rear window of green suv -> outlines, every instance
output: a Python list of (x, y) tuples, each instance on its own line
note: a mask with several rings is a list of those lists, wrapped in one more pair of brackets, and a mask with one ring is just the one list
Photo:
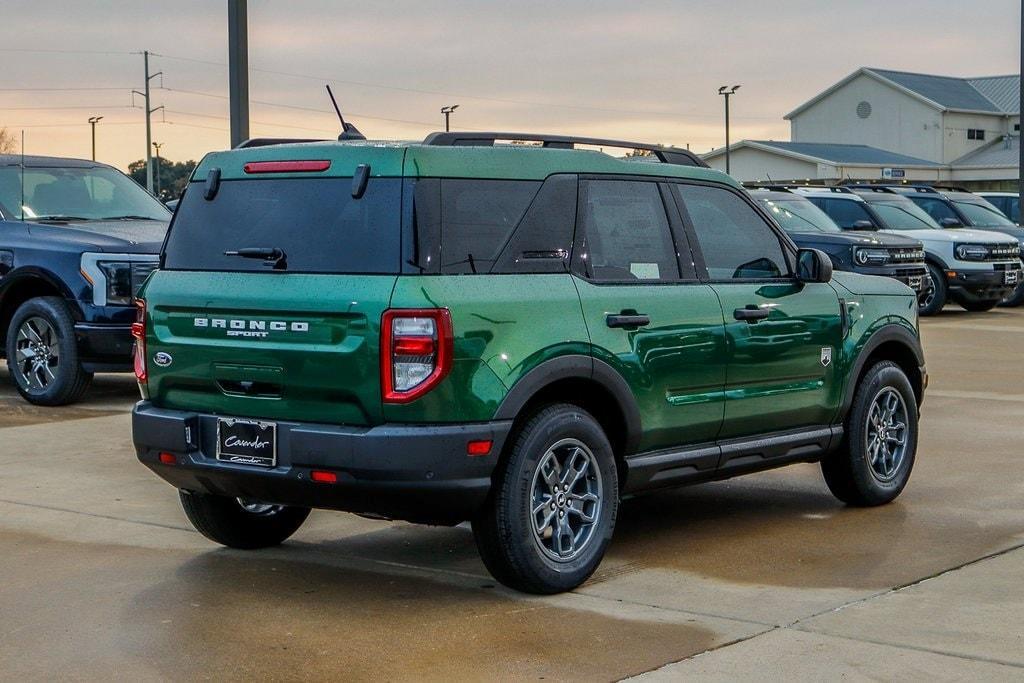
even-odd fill
[(193, 182), (182, 201), (167, 238), (163, 267), (170, 270), (270, 272), (272, 264), (262, 260), (225, 255), (225, 252), (251, 248), (281, 249), (286, 256), (288, 272), (316, 273), (393, 274), (400, 272), (402, 179), (398, 178), (370, 178), (364, 196), (358, 199), (352, 197), (352, 178), (260, 178), (222, 181), (213, 200), (204, 198), (204, 182)]

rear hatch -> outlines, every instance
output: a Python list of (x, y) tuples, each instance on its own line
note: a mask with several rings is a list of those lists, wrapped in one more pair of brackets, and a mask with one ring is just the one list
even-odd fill
[[(204, 161), (186, 193), (168, 235), (161, 268), (142, 290), (149, 318), (146, 353), (149, 397), (157, 406), (234, 416), (367, 426), (382, 421), (379, 359), (380, 319), (389, 302), (400, 267), (401, 237), (401, 177), (373, 175), (360, 198), (353, 197), (353, 167), (367, 155), (356, 152), (353, 159), (331, 160), (336, 175), (313, 171), (250, 174), (240, 169), (236, 156), (220, 160), (221, 180), (206, 182), (218, 159)], [(382, 171), (401, 167), (378, 159)], [(262, 159), (281, 150), (260, 150)], [(315, 148), (304, 156), (317, 157)]]

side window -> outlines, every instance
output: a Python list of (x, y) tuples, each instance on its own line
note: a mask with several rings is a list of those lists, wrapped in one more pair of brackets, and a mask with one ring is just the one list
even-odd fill
[(440, 184), (441, 200), (440, 272), (446, 274), (469, 273), (486, 273), (490, 271), (502, 249), (530, 205), (541, 184), (537, 181), (442, 179)]
[(858, 201), (839, 199), (823, 199), (824, 209), (835, 222), (843, 229), (853, 229), (858, 221), (867, 221), (874, 223), (869, 213), (862, 203)]
[(582, 198), (579, 220), (585, 232), (585, 243), (581, 257), (589, 279), (601, 281), (651, 281), (679, 279), (680, 274), (676, 252), (658, 183), (646, 181), (586, 180), (581, 183)]
[(942, 201), (937, 199), (926, 197), (912, 197), (912, 200), (933, 218), (937, 222), (948, 218), (959, 220), (953, 210)]
[(680, 197), (691, 222), (710, 277), (715, 280), (744, 279), (773, 279), (788, 276), (789, 266), (779, 237), (750, 205), (734, 193), (724, 189), (709, 186), (676, 184), (674, 188)]
[(572, 246), (577, 206), (577, 179), (575, 175), (553, 175), (546, 180), (515, 232), (502, 250), (491, 272), (496, 273), (568, 273), (568, 261)]

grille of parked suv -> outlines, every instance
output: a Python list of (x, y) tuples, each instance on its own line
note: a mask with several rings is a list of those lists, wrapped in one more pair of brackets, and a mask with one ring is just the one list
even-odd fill
[(159, 265), (155, 262), (133, 262), (131, 265), (131, 283), (133, 296), (137, 295), (139, 290), (146, 279)]
[(1020, 248), (1019, 244), (997, 244), (989, 247), (987, 261), (997, 261), (1020, 257)]
[(889, 258), (891, 262), (896, 263), (918, 262), (924, 260), (925, 255), (923, 250), (914, 248), (893, 248), (889, 250)]

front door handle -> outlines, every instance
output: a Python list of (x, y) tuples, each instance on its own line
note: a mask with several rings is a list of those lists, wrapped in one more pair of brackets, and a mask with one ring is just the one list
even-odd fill
[(650, 324), (650, 319), (648, 315), (643, 314), (639, 314), (633, 311), (623, 311), (618, 314), (609, 314), (606, 318), (606, 323), (609, 328), (621, 328), (629, 330), (634, 330), (646, 326)]
[(755, 324), (760, 321), (769, 317), (771, 312), (770, 308), (762, 308), (755, 304), (749, 304), (745, 307), (735, 309), (733, 314), (735, 319), (741, 321), (745, 321), (751, 324)]

